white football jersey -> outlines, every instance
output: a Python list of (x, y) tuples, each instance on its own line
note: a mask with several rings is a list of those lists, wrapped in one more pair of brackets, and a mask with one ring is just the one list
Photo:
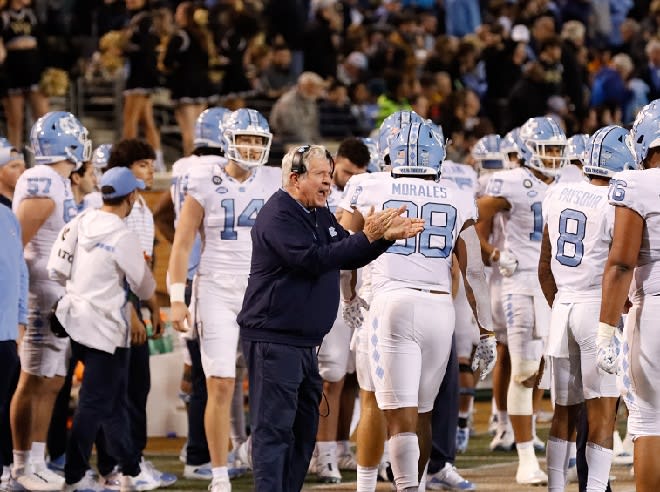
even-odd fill
[(202, 226), (203, 248), (198, 271), (200, 275), (226, 274), (249, 275), (252, 247), (250, 232), (258, 213), (270, 196), (282, 187), (281, 169), (272, 167), (262, 166), (254, 168), (250, 177), (244, 182), (236, 181), (225, 172), (224, 165), (217, 164), (206, 166), (193, 166), (188, 174), (187, 194), (196, 200), (204, 209), (204, 216)]
[(577, 182), (586, 181), (588, 180), (577, 165), (569, 164), (562, 167), (559, 171), (557, 177), (556, 182), (561, 184)]
[[(386, 179), (391, 177), (391, 172), (376, 172), (374, 173), (364, 173), (352, 176), (347, 183), (337, 205), (338, 208), (352, 212), (353, 207), (357, 207), (357, 199), (362, 189), (361, 187), (364, 182), (374, 179)], [(362, 215), (366, 215), (370, 210), (360, 210)]]
[(609, 195), (610, 204), (617, 206), (624, 206), (636, 212), (643, 218), (645, 222), (637, 267), (636, 266), (630, 292), (635, 296), (660, 294), (660, 196), (658, 190), (660, 190), (660, 169), (652, 168), (653, 169), (624, 171), (616, 174), (610, 182)]
[(48, 165), (38, 165), (25, 171), (18, 180), (15, 190), (12, 207), (15, 214), (22, 200), (34, 198), (50, 198), (55, 204), (55, 209), (25, 247), (25, 258), (28, 268), (30, 280), (43, 280), (49, 278), (46, 267), (52, 246), (63, 226), (77, 215), (77, 207), (72, 193), (69, 178), (64, 178)]
[(442, 163), (441, 170), (441, 183), (445, 180), (453, 181), (460, 190), (472, 192), (476, 197), (479, 191), (479, 185), (478, 176), (473, 167), (468, 165), (446, 160)]
[(608, 186), (594, 186), (586, 181), (553, 184), (549, 189), (543, 203), (543, 217), (547, 225), (552, 251), (551, 268), (558, 289), (557, 300), (570, 302), (582, 298), (600, 298), (603, 271), (608, 255), (613, 231), (614, 209), (608, 202)]
[(473, 196), (471, 192), (464, 192), (454, 187), (447, 187), (441, 183), (414, 178), (403, 177), (397, 178), (383, 177), (379, 179), (366, 179), (352, 191), (351, 201), (357, 209), (364, 213), (374, 207), (375, 210), (407, 206), (408, 216), (422, 218), (426, 221), (424, 231), (414, 238), (398, 241), (382, 255), (371, 263), (371, 277), (373, 292), (382, 292), (402, 288), (417, 288), (451, 292), (451, 270), (452, 254), (458, 236), (466, 221), (471, 219), (476, 220), (477, 215)]
[(227, 161), (224, 157), (213, 155), (207, 155), (201, 156), (191, 155), (178, 160), (173, 164), (172, 169), (170, 192), (174, 208), (175, 216), (174, 225), (176, 226), (187, 191), (188, 181), (188, 175), (191, 169), (200, 165), (211, 165), (216, 164), (224, 165)]
[(519, 262), (517, 271), (524, 272), (537, 271), (540, 254), (540, 248), (543, 230), (542, 202), (547, 191), (548, 185), (534, 176), (527, 168), (521, 167), (514, 169), (502, 171), (492, 176), (486, 190), (486, 195), (506, 199), (511, 207), (507, 214), (505, 229), (504, 249), (512, 253)]

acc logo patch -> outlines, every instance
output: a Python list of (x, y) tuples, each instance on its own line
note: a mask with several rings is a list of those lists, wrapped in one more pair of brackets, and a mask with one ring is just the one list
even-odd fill
[(526, 179), (523, 182), (523, 186), (526, 188), (532, 188), (533, 185), (531, 181), (532, 180)]
[(222, 182), (222, 178), (219, 176), (218, 175), (214, 175), (212, 178), (212, 181), (214, 185), (220, 185)]

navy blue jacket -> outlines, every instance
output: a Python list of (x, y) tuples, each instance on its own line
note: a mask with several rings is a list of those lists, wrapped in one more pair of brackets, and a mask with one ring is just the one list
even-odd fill
[(308, 211), (284, 190), (279, 190), (268, 201), (259, 212), (251, 232), (253, 247), (249, 280), (242, 307), (237, 319), (243, 340), (272, 342), (304, 347), (319, 346), (336, 319), (339, 300), (339, 274), (341, 269), (347, 270), (363, 267), (388, 249), (393, 243), (382, 239), (371, 244), (362, 232), (351, 235), (339, 225), (333, 214), (326, 208), (318, 208)]

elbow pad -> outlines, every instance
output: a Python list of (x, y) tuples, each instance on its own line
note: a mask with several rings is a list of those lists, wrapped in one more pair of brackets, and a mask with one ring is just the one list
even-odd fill
[(486, 278), (484, 266), (481, 255), (481, 248), (479, 239), (473, 225), (461, 232), (460, 236), (465, 243), (467, 254), (466, 279), (470, 286), (475, 297), (478, 321), (480, 326), (486, 330), (492, 331), (492, 318), (489, 287)]

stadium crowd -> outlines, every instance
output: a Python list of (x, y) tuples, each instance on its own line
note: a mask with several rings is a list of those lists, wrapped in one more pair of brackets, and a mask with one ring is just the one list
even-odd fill
[[(0, 313), (0, 439), (3, 487), (9, 490), (150, 490), (175, 484), (177, 476), (157, 470), (143, 455), (147, 442), (147, 399), (150, 389), (149, 340), (162, 336), (161, 311), (152, 272), (155, 228), (173, 243), (167, 275), (171, 322), (182, 333), (184, 394), (188, 415), (188, 441), (182, 451), (183, 477), (208, 481), (211, 492), (231, 491), (231, 479), (252, 469), (256, 491), (300, 490), (307, 472), (326, 483), (341, 483), (343, 469), (357, 470), (357, 491), (373, 491), (378, 479), (391, 480), (397, 490), (476, 490), (454, 466), (456, 453), (468, 449), (476, 381), (493, 371), (492, 451), (517, 451), (516, 483), (563, 490), (573, 474), (583, 490), (607, 491), (611, 462), (633, 455), (615, 446), (617, 405), (626, 403), (638, 491), (659, 490), (660, 405), (655, 387), (657, 349), (656, 206), (660, 140), (660, 2), (596, 1), (361, 0), (154, 2), (139, 0), (67, 3), (9, 0), (2, 11), (2, 95), (8, 134), (0, 142), (0, 205), (3, 293)], [(55, 76), (46, 67), (63, 69), (72, 76), (122, 80), (123, 134), (114, 142), (96, 142), (75, 114), (47, 107)], [(152, 212), (140, 191), (154, 187), (154, 170), (167, 168), (153, 111), (153, 93), (166, 86), (181, 135), (181, 157), (171, 164), (171, 186)], [(535, 423), (544, 389), (552, 393), (554, 413), (548, 442), (538, 439)], [(80, 361), (84, 374), (72, 428), (65, 431), (72, 376)], [(355, 448), (349, 438), (356, 395), (361, 407)], [(245, 420), (243, 381), (249, 379), (251, 435)], [(24, 146), (24, 105), (28, 101), (34, 120)], [(546, 472), (534, 453), (546, 450)], [(268, 102), (257, 110), (248, 105), (257, 97)], [(95, 445), (97, 471), (88, 463)], [(339, 143), (334, 155), (322, 144)]]

